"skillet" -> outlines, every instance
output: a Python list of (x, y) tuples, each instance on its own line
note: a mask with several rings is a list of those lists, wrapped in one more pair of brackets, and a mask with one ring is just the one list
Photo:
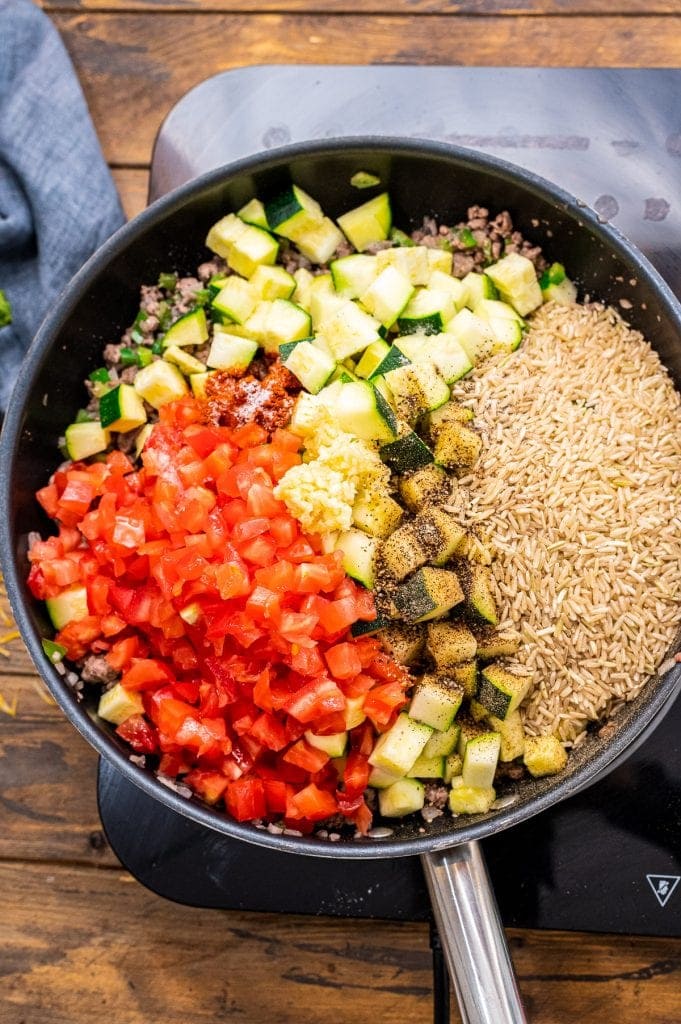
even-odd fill
[[(27, 536), (32, 529), (46, 533), (49, 525), (33, 497), (57, 465), (56, 440), (82, 403), (84, 377), (99, 363), (103, 345), (118, 338), (137, 313), (139, 286), (171, 268), (189, 274), (205, 258), (204, 241), (208, 227), (227, 211), (238, 208), (255, 195), (270, 195), (293, 181), (316, 197), (332, 218), (362, 201), (349, 179), (358, 169), (377, 173), (391, 194), (395, 223), (409, 231), (429, 214), (446, 223), (457, 223), (472, 203), (510, 212), (516, 229), (543, 246), (548, 259), (562, 261), (581, 292), (626, 310), (626, 319), (653, 343), (676, 385), (681, 388), (681, 308), (667, 285), (637, 249), (579, 201), (531, 173), (494, 158), (450, 146), (417, 140), (359, 138), (301, 144), (247, 159), (209, 173), (162, 198), (114, 235), (84, 266), (49, 313), (29, 351), (7, 413), (0, 445), (0, 546), (7, 589), (23, 637), (37, 667), (60, 706), (82, 735), (127, 778), (170, 808), (210, 828), (242, 840), (297, 854), (354, 859), (420, 855), (465, 1023), (510, 1024), (525, 1020), (499, 918), (477, 841), (524, 820), (586, 787), (625, 757), (671, 706), (681, 675), (681, 665), (651, 679), (638, 698), (619, 711), (607, 738), (594, 730), (570, 758), (567, 769), (557, 777), (522, 782), (516, 789), (500, 790), (501, 806), (485, 814), (454, 818), (445, 814), (426, 827), (420, 817), (376, 823), (384, 838), (346, 839), (332, 844), (318, 838), (277, 835), (232, 820), (196, 799), (186, 800), (129, 760), (129, 750), (97, 716), (94, 693), (78, 703), (65, 681), (42, 653), (41, 638), (52, 634), (45, 612), (25, 588)], [(679, 636), (669, 653), (679, 649)]]

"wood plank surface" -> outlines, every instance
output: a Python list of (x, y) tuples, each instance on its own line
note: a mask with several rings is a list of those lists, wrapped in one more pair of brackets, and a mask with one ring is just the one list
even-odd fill
[[(426, 926), (198, 910), (167, 903), (141, 889), (125, 872), (94, 872), (84, 868), (0, 863), (1, 892), (22, 894), (12, 918), (0, 917), (0, 1008), (3, 1024), (72, 1024), (105, 1016), (119, 1024), (206, 1024), (235, 1019), (252, 1022), (335, 1024), (350, 1011), (356, 1023), (425, 1024), (431, 1020), (431, 965)], [(510, 932), (509, 937), (520, 985), (532, 1024), (557, 1024), (568, 1020), (611, 1021), (616, 1006), (618, 1024), (672, 1024), (678, 1020), (681, 979), (681, 940), (646, 939), (637, 941), (579, 934)]]
[(79, 74), (107, 159), (117, 166), (147, 166), (156, 132), (165, 114), (184, 92), (205, 78), (226, 69), (247, 64), (340, 62), (508, 65), (629, 65), (666, 67), (681, 66), (681, 32), (672, 30), (675, 23), (664, 17), (498, 17), (482, 18), (349, 16), (177, 14), (65, 14), (53, 14)]
[(567, 15), (601, 15), (680, 14), (680, 0), (652, 0), (648, 3), (636, 0), (624, 4), (619, 0), (389, 0), (364, 0), (360, 3), (349, 0), (43, 0), (42, 6), (48, 10), (110, 11), (114, 10), (139, 11), (197, 11), (253, 13), (282, 12), (333, 14), (405, 14), (409, 15), (438, 14), (453, 16), (468, 15), (487, 16), (491, 15), (512, 16), (527, 14), (538, 16)]
[(149, 178), (149, 173), (146, 168), (135, 168), (115, 167), (112, 171), (113, 178), (119, 193), (126, 217), (130, 219), (145, 208), (147, 204), (147, 198)]

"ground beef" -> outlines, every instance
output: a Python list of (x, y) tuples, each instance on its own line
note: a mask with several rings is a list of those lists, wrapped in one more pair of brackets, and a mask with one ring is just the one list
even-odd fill
[(143, 285), (141, 288), (141, 294), (140, 309), (150, 315), (158, 316), (160, 309), (160, 304), (164, 298), (162, 289), (157, 286), (149, 286)]
[(173, 299), (173, 313), (174, 317), (179, 317), (190, 311), (195, 304), (195, 300), (196, 292), (201, 289), (201, 282), (195, 277), (185, 277), (178, 280)]
[[(508, 211), (502, 211), (490, 220), (488, 209), (474, 204), (467, 210), (467, 220), (450, 228), (444, 225), (438, 226), (434, 218), (425, 217), (421, 226), (412, 233), (411, 238), (418, 244), (428, 247), (444, 246), (453, 253), (452, 274), (460, 278), (473, 271), (480, 270), (508, 253), (517, 252), (531, 260), (539, 273), (547, 266), (540, 247), (527, 241), (520, 232), (513, 230), (512, 219)], [(471, 234), (475, 242), (475, 246), (470, 245)]]
[(364, 251), (365, 253), (370, 255), (374, 255), (380, 251), (392, 247), (393, 243), (389, 240), (386, 240), (373, 243), (366, 247)]
[(81, 678), (86, 682), (92, 683), (107, 684), (115, 682), (118, 678), (118, 674), (108, 663), (105, 657), (100, 655), (91, 655), (84, 659), (80, 673)]
[(198, 267), (197, 272), (198, 277), (201, 282), (205, 283), (209, 281), (211, 277), (227, 274), (227, 266), (224, 260), (220, 257), (216, 256), (212, 260), (204, 262)]
[(139, 367), (135, 365), (131, 365), (121, 370), (120, 375), (120, 379), (123, 383), (132, 384), (139, 371)]
[(426, 805), (442, 810), (446, 808), (449, 795), (449, 789), (444, 785), (434, 782), (425, 784), (425, 801)]
[(297, 270), (302, 269), (312, 270), (312, 263), (301, 253), (288, 244), (282, 243), (279, 253), (279, 261), (286, 271), (293, 275)]
[(116, 367), (120, 361), (120, 354), (121, 350), (124, 346), (121, 344), (115, 344), (111, 343), (106, 345), (103, 351), (103, 357), (105, 364), (109, 367)]
[(339, 245), (336, 251), (334, 258), (342, 258), (351, 254), (355, 251), (351, 243), (344, 238)]

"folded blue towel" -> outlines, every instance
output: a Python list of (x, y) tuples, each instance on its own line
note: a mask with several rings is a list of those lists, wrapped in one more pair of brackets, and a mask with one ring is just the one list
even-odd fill
[(13, 323), (0, 329), (0, 411), (5, 408), (23, 356), (42, 319), (66, 284), (92, 252), (123, 223), (124, 217), (111, 176), (102, 155), (83, 95), (68, 55), (51, 20), (28, 0), (0, 0), (0, 286), (11, 304)]

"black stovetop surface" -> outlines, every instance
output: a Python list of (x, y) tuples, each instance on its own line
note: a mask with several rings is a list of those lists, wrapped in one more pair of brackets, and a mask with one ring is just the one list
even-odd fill
[[(186, 95), (169, 115), (157, 139), (151, 177), (151, 198), (228, 161), (290, 141), (352, 134), (407, 135), (446, 140), (502, 156), (546, 176), (584, 200), (636, 241), (681, 296), (681, 71), (505, 68), (323, 67), (251, 67), (213, 77)], [(505, 925), (510, 926), (681, 936), (681, 701), (677, 701), (658, 727), (625, 763), (587, 790), (534, 819), (482, 843)], [(169, 899), (205, 907), (415, 920), (428, 919), (431, 911), (420, 864), (415, 858), (362, 861), (318, 859), (280, 853), (235, 841), (186, 820), (151, 799), (102, 761), (99, 776), (100, 814), (110, 843), (124, 865), (146, 886)]]

